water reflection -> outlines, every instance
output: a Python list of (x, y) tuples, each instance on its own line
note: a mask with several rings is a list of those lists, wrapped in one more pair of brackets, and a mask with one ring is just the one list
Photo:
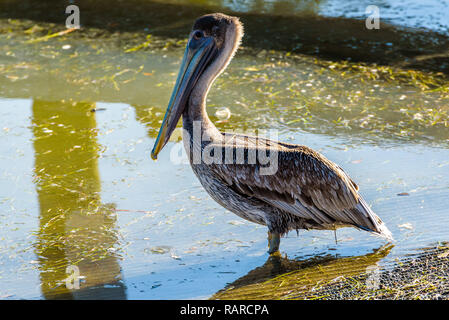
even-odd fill
[(393, 245), (387, 245), (378, 249), (371, 253), (361, 256), (339, 258), (331, 255), (317, 256), (303, 260), (291, 260), (286, 257), (270, 256), (264, 265), (254, 269), (244, 276), (238, 279), (211, 297), (211, 299), (266, 299), (307, 297), (308, 292), (316, 286), (331, 282), (338, 277), (346, 277), (358, 275), (373, 269), (377, 268), (377, 264), (380, 260), (388, 255), (393, 247)]
[[(122, 276), (117, 254), (118, 238), (116, 227), (116, 215), (113, 205), (102, 203), (100, 197), (100, 179), (98, 169), (98, 156), (100, 148), (98, 144), (95, 114), (91, 111), (96, 105), (91, 103), (51, 102), (35, 100), (32, 105), (35, 158), (35, 181), (40, 209), (38, 239), (35, 245), (35, 252), (38, 257), (42, 295), (48, 299), (84, 299), (92, 297), (99, 299), (103, 298), (120, 299), (126, 298), (126, 288), (121, 280)], [(69, 266), (75, 266), (79, 268), (82, 279), (79, 290), (66, 289), (65, 280), (68, 276), (65, 269)]]

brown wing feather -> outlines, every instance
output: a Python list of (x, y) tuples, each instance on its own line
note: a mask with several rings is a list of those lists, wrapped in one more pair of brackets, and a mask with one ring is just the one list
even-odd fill
[(228, 135), (226, 148), (232, 148), (234, 153), (239, 152), (247, 153), (251, 148), (257, 148), (258, 152), (277, 152), (278, 170), (272, 175), (262, 175), (258, 156), (255, 164), (250, 164), (246, 162), (241, 164), (214, 164), (210, 166), (217, 176), (240, 193), (250, 197), (255, 197), (292, 214), (312, 220), (321, 225), (352, 225), (378, 233), (384, 233), (382, 229), (382, 222), (371, 210), (357, 192), (358, 187), (339, 166), (335, 164), (316, 151), (304, 146), (283, 143), (239, 135), (233, 135), (234, 140), (231, 144)]

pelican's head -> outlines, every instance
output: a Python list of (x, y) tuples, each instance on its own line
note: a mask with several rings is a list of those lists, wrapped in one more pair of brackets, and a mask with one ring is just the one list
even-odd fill
[(210, 86), (214, 80), (226, 67), (232, 58), (240, 43), (243, 33), (243, 27), (237, 18), (218, 13), (203, 16), (196, 20), (191, 31), (179, 72), (178, 77), (169, 102), (161, 127), (151, 154), (152, 159), (156, 160), (158, 154), (168, 141), (173, 131), (176, 127), (178, 121), (183, 112), (188, 105), (193, 90), (201, 90), (204, 94), (209, 90)]

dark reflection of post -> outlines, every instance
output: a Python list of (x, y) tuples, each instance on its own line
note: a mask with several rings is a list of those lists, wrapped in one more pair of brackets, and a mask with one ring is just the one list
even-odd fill
[[(96, 137), (96, 126), (95, 113), (91, 112), (95, 105), (87, 103), (33, 101), (33, 123), (35, 158), (35, 180), (40, 208), (40, 221), (36, 247), (40, 270), (41, 288), (44, 297), (50, 299), (99, 299), (103, 298), (122, 299), (126, 297), (125, 288), (121, 280), (121, 272), (114, 246), (117, 242), (117, 233), (115, 229), (116, 216), (113, 207), (102, 204), (100, 198), (100, 182), (97, 157), (99, 148)], [(78, 267), (81, 276), (80, 289), (68, 290), (65, 279), (69, 276), (65, 269), (70, 266)]]

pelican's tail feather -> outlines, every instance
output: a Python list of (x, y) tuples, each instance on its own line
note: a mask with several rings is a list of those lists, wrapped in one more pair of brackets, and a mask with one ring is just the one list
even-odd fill
[(375, 214), (364, 200), (365, 199), (361, 198), (359, 200), (359, 206), (363, 208), (363, 211), (374, 226), (374, 228), (361, 228), (372, 233), (377, 236), (383, 237), (389, 241), (393, 241), (394, 239), (392, 234), (383, 221)]

